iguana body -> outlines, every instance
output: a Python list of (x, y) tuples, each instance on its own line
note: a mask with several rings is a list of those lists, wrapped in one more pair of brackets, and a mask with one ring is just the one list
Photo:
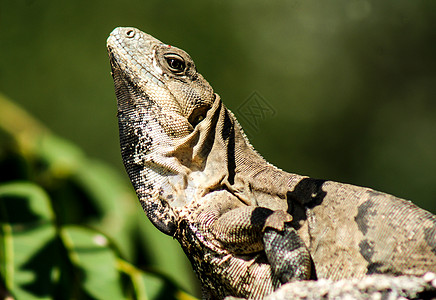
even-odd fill
[(146, 214), (157, 228), (178, 240), (189, 259), (202, 284), (205, 298), (223, 298), (229, 295), (250, 298), (262, 298), (284, 283), (293, 280), (324, 278), (334, 279), (357, 278), (376, 273), (421, 275), (428, 271), (436, 271), (436, 217), (407, 201), (370, 189), (330, 181), (318, 180), (282, 171), (265, 161), (251, 146), (237, 121), (208, 83), (196, 70), (193, 61), (185, 51), (165, 44), (134, 28), (116, 28), (107, 39), (118, 105), (121, 150), (124, 164)]

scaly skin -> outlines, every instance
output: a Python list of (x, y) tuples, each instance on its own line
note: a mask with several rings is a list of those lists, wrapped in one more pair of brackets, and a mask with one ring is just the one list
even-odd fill
[(198, 73), (192, 60), (186, 52), (168, 45), (134, 28), (116, 28), (107, 40), (118, 104), (121, 151), (125, 167), (146, 214), (156, 227), (164, 233), (175, 237), (181, 244), (202, 284), (205, 298), (221, 299), (228, 295), (250, 298), (263, 298), (284, 283), (295, 280), (323, 278), (336, 279), (361, 277), (375, 273), (421, 275), (428, 271), (436, 271), (436, 217), (404, 200), (366, 188), (311, 178), (285, 172), (268, 163), (251, 146), (234, 116), (224, 105), (207, 81)]

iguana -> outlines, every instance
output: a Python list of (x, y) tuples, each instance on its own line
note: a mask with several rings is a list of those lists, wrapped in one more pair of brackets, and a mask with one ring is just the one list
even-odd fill
[(107, 41), (117, 100), (121, 152), (125, 167), (144, 210), (150, 220), (160, 231), (177, 239), (189, 259), (202, 285), (204, 298), (221, 299), (227, 296), (261, 298), (269, 294), (283, 284), (295, 280), (361, 278), (369, 274), (422, 275), (428, 271), (436, 271), (436, 217), (408, 201), (367, 188), (313, 178), (285, 172), (269, 163), (252, 147), (235, 117), (224, 105), (207, 81), (197, 71), (193, 61), (187, 53), (173, 46), (168, 45), (137, 29), (120, 27), (113, 31)]

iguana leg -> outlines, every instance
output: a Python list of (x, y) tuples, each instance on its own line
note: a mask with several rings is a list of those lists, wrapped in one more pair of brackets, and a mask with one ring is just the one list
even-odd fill
[(312, 268), (312, 261), (308, 250), (294, 228), (286, 224), (284, 230), (278, 230), (274, 228), (266, 228), (263, 237), (265, 253), (274, 274), (279, 277), (280, 281), (284, 283), (294, 280), (306, 280), (311, 278)]
[(265, 251), (267, 259), (271, 266), (272, 271), (279, 279), (283, 283), (293, 280), (300, 280), (309, 279), (311, 275), (311, 257), (304, 243), (298, 235), (295, 229), (291, 227), (288, 223), (292, 221), (292, 216), (284, 211), (273, 211), (269, 209), (261, 207), (249, 207), (238, 207), (225, 213), (215, 221), (211, 227), (212, 232), (217, 240), (221, 242), (226, 249), (238, 254), (246, 254)]
[[(212, 232), (216, 239), (223, 245), (225, 249), (237, 254), (248, 254), (262, 251), (265, 248), (262, 241), (263, 231), (268, 220), (274, 213), (274, 211), (261, 207), (245, 206), (243, 207), (235, 208), (221, 215), (212, 225)], [(293, 220), (289, 214), (290, 218), (281, 220), (282, 226), (284, 229), (284, 222)]]

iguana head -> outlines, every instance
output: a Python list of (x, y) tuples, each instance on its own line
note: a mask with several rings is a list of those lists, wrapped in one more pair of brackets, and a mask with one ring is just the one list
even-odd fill
[(175, 229), (176, 217), (172, 208), (185, 205), (196, 188), (190, 177), (192, 172), (201, 168), (204, 162), (204, 139), (208, 139), (209, 134), (216, 121), (215, 112), (221, 108), (221, 102), (207, 81), (198, 73), (192, 60), (185, 51), (163, 43), (149, 35), (134, 28), (119, 28), (113, 31), (107, 41), (117, 99), (121, 150), (124, 164), (145, 211), (155, 226), (165, 233), (172, 234)]
[[(165, 44), (151, 36), (134, 28), (127, 27), (123, 28), (119, 27), (113, 31), (107, 40), (118, 101), (118, 110), (122, 111), (132, 107), (149, 109), (152, 105), (162, 113), (156, 116), (161, 121), (161, 125), (167, 135), (174, 137), (183, 137), (192, 132), (194, 127), (206, 116), (206, 112), (212, 105), (215, 99), (213, 89), (197, 70), (191, 57), (184, 51), (178, 48)], [(163, 122), (165, 118), (169, 122)]]

